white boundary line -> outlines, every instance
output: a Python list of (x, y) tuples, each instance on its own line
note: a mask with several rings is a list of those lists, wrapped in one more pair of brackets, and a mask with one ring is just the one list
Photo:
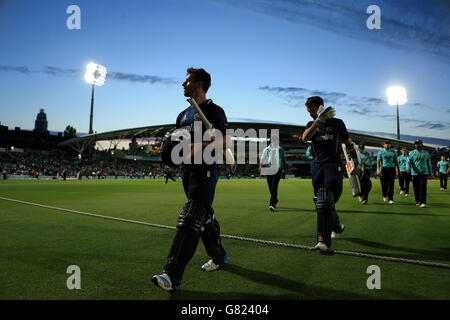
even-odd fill
[[(49, 209), (77, 214), (122, 222), (137, 224), (166, 229), (176, 230), (176, 227), (150, 223), (139, 221), (96, 214), (50, 206), (24, 201), (2, 197), (0, 197), (0, 200), (3, 200), (28, 205)], [(352, 256), (369, 258), (388, 261), (414, 264), (418, 265), (443, 268), (450, 269), (450, 265), (446, 264), (417, 260), (408, 259), (395, 257), (383, 256), (358, 252), (329, 250), (328, 252), (332, 253)], [(293, 244), (257, 239), (223, 234), (221, 237), (231, 239), (265, 244), (270, 245), (293, 248), (308, 250), (313, 251), (315, 248), (302, 245)]]

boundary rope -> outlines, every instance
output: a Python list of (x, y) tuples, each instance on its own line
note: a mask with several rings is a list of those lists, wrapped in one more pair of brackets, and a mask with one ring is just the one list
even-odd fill
[[(176, 230), (176, 227), (169, 226), (127, 219), (101, 215), (68, 209), (50, 206), (24, 201), (2, 197), (0, 199), (2, 200), (49, 209), (77, 214), (121, 222), (130, 223), (172, 230)], [(335, 250), (328, 250), (327, 252), (331, 254), (339, 254), (358, 257), (369, 258), (393, 262), (406, 263), (432, 267), (436, 267), (450, 269), (450, 265), (446, 264), (417, 260), (386, 256), (358, 252)], [(245, 237), (224, 234), (220, 236), (224, 238), (263, 244), (284, 247), (302, 249), (312, 251), (316, 250), (312, 247), (302, 245), (285, 243), (281, 242), (257, 239)]]

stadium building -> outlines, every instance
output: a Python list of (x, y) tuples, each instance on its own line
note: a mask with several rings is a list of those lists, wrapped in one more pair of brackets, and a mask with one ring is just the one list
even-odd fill
[[(92, 154), (91, 145), (95, 151), (96, 157), (104, 156), (116, 159), (124, 159), (138, 161), (149, 161), (155, 164), (161, 162), (159, 149), (164, 135), (176, 128), (174, 124), (166, 124), (105, 132), (86, 135), (61, 142), (57, 147), (70, 147), (81, 157), (85, 155)], [(280, 144), (286, 151), (287, 177), (310, 177), (310, 161), (306, 160), (305, 155), (308, 144), (302, 143), (301, 138), (306, 126), (267, 123), (229, 122), (230, 128), (236, 132), (240, 129), (245, 134), (232, 136), (235, 157), (245, 157), (246, 164), (245, 168), (250, 169), (240, 173), (238, 168), (238, 175), (257, 174), (257, 164), (249, 164), (249, 151), (257, 149), (258, 159), (262, 150), (268, 143), (271, 130), (279, 130)], [(350, 138), (357, 144), (364, 143), (367, 149), (376, 155), (377, 150), (381, 148), (387, 138), (378, 136), (357, 133), (349, 131)], [(404, 146), (409, 150), (414, 150), (414, 143), (393, 139), (389, 139), (396, 150)], [(436, 149), (425, 145), (424, 149), (430, 152), (433, 159), (440, 157)], [(249, 130), (254, 130), (258, 134), (256, 139), (248, 136), (250, 132)], [(240, 141), (245, 143), (244, 151), (238, 147)], [(266, 132), (265, 136), (260, 132)]]

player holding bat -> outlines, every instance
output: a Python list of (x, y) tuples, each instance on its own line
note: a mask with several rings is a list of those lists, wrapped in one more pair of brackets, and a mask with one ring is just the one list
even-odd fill
[(324, 102), (322, 98), (318, 96), (314, 96), (307, 99), (305, 105), (308, 112), (314, 120), (308, 123), (302, 137), (303, 142), (311, 141), (314, 157), (312, 165), (312, 181), (315, 197), (317, 197), (316, 203), (317, 221), (317, 231), (316, 244), (315, 248), (324, 251), (331, 247), (331, 239), (336, 239), (344, 230), (344, 226), (340, 223), (339, 218), (335, 210), (335, 205), (341, 195), (343, 186), (343, 172), (341, 155), (343, 151), (341, 144), (343, 142), (354, 165), (349, 174), (359, 176), (361, 170), (357, 153), (347, 131), (345, 124), (341, 119), (335, 118), (335, 111), (333, 107), (324, 108)]
[[(152, 282), (163, 290), (170, 291), (178, 290), (185, 267), (195, 253), (199, 240), (201, 239), (210, 258), (201, 268), (205, 271), (212, 271), (229, 261), (221, 242), (219, 223), (215, 217), (212, 205), (219, 173), (218, 166), (215, 162), (207, 165), (202, 159), (201, 163), (183, 164), (180, 169), (184, 191), (187, 197), (187, 201), (179, 214), (177, 228), (166, 262), (161, 273), (152, 277)], [(186, 158), (190, 158), (196, 152), (200, 152), (211, 143), (219, 143), (219, 140), (197, 142), (193, 139), (196, 133), (196, 122), (201, 124), (202, 132), (212, 126), (223, 134), (223, 146), (226, 146), (228, 122), (223, 109), (205, 97), (211, 83), (211, 76), (203, 69), (188, 68), (186, 79), (183, 83), (184, 93), (191, 105), (177, 116), (176, 127), (180, 129), (185, 129), (191, 137), (190, 154)], [(162, 153), (162, 159), (166, 158)], [(165, 149), (164, 144), (161, 150)], [(167, 153), (171, 154), (169, 149)]]

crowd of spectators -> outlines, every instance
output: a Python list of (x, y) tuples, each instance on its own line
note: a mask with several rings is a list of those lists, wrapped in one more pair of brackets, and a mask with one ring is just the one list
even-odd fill
[[(165, 177), (165, 165), (159, 162), (139, 161), (119, 158), (115, 159), (91, 160), (86, 157), (81, 159), (68, 154), (58, 153), (48, 153), (48, 154), (24, 152), (0, 152), (0, 168), (2, 175), (2, 179), (9, 175), (18, 175), (34, 177), (38, 179), (41, 176), (48, 176), (65, 178), (68, 177), (82, 179), (90, 179), (94, 178), (98, 179), (115, 177), (134, 179), (153, 179)], [(259, 177), (258, 165), (239, 165), (235, 174), (231, 175), (226, 165), (219, 165), (219, 175), (228, 178), (255, 178)], [(180, 175), (180, 169), (177, 167), (172, 169), (172, 175), (176, 177)]]
[[(93, 178), (104, 178), (109, 176), (141, 179), (146, 177), (155, 178), (164, 176), (164, 165), (157, 163), (151, 163), (124, 159), (110, 160), (102, 160), (94, 161), (86, 158), (82, 159), (75, 158), (71, 155), (58, 154), (18, 153), (7, 152), (9, 153), (0, 153), (0, 166), (2, 174), (13, 175), (27, 175), (37, 178), (42, 175), (47, 176), (62, 177)], [(177, 169), (174, 169), (172, 174), (177, 175)]]

